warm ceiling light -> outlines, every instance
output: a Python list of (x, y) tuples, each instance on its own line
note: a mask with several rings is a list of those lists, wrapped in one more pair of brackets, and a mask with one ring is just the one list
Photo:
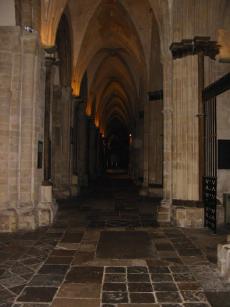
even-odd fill
[(218, 45), (220, 46), (219, 53), (217, 56), (217, 59), (221, 62), (225, 62), (229, 63), (230, 61), (230, 31), (227, 31), (223, 29), (219, 29), (218, 32)]
[(79, 82), (78, 82), (75, 80), (73, 80), (72, 83), (72, 90), (73, 96), (79, 96), (80, 94), (80, 86)]

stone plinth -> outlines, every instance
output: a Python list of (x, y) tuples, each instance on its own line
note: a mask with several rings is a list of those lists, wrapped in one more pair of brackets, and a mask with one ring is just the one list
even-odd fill
[(162, 201), (161, 205), (158, 209), (157, 216), (157, 221), (160, 223), (169, 223), (171, 218), (171, 209), (170, 211), (171, 206), (169, 204), (165, 203)]
[(7, 210), (4, 210), (0, 211), (0, 232), (13, 232), (17, 230), (17, 213), (15, 209), (11, 209)]
[(204, 226), (204, 208), (194, 207), (193, 207), (173, 206), (172, 211), (172, 219), (173, 225), (178, 227), (193, 228), (203, 228)]
[(24, 230), (28, 231), (35, 230), (37, 225), (36, 224), (36, 208), (33, 208), (33, 205), (28, 203), (29, 204), (20, 204), (20, 208), (17, 209), (17, 217), (18, 224), (17, 226), (18, 230)]
[(218, 247), (217, 255), (218, 261), (218, 268), (222, 277), (228, 282), (230, 282), (230, 243), (225, 243), (227, 244), (219, 244)]
[(55, 215), (56, 215), (57, 209), (56, 203), (52, 195), (52, 187), (51, 185), (49, 186), (41, 186), (41, 200), (39, 204), (38, 203), (37, 213), (38, 225), (39, 227), (43, 226), (47, 226), (53, 223)]

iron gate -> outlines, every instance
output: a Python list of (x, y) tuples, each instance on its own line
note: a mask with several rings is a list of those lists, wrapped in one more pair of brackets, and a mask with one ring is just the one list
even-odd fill
[(217, 135), (216, 112), (216, 97), (230, 88), (230, 72), (222, 78), (212, 84), (205, 89), (203, 93), (204, 120), (204, 165), (203, 188), (203, 199), (205, 212), (204, 221), (205, 226), (211, 229), (216, 233), (217, 217)]
[(217, 199), (216, 201), (217, 183), (217, 167), (216, 165), (217, 161), (216, 152), (217, 154), (216, 122), (216, 97), (214, 97), (204, 101), (204, 115), (205, 113), (204, 122), (204, 142), (205, 148), (204, 159), (205, 163), (204, 167), (203, 188), (203, 195), (205, 214), (205, 226), (211, 228), (216, 233), (216, 207)]

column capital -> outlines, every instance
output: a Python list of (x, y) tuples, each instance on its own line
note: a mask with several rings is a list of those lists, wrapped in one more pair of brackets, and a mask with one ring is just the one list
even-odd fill
[(172, 53), (173, 59), (183, 58), (183, 57), (191, 55), (195, 55), (201, 53), (202, 53), (206, 56), (210, 57), (211, 59), (215, 60), (215, 58), (219, 52), (219, 46), (216, 41), (211, 41), (210, 37), (198, 37), (198, 36), (191, 39), (184, 39), (180, 41), (182, 42), (175, 42), (171, 44), (170, 49)]

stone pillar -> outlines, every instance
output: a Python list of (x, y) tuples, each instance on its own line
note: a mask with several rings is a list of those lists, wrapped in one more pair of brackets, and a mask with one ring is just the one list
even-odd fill
[(88, 161), (87, 157), (88, 153), (88, 119), (86, 115), (85, 114), (85, 105), (84, 101), (80, 101), (78, 104), (77, 109), (77, 164), (78, 182), (80, 187), (87, 187), (88, 185)]
[(53, 53), (53, 49), (49, 49), (45, 61), (46, 66), (45, 89), (45, 99), (44, 122), (44, 169), (43, 167), (44, 175), (43, 182), (41, 188), (41, 197), (40, 202), (38, 206), (38, 222), (39, 226), (44, 226), (48, 225), (53, 222), (54, 216), (56, 212), (56, 207), (53, 198), (53, 192), (51, 180), (51, 114), (52, 96), (53, 98), (52, 91), (52, 87), (53, 79), (52, 68), (55, 61), (55, 57)]
[(162, 180), (163, 174), (162, 175), (163, 167), (163, 126), (162, 111), (163, 103), (161, 99), (157, 100), (151, 101), (149, 103), (149, 145), (148, 149), (149, 153), (148, 160), (149, 158), (148, 185), (148, 191), (150, 196), (158, 197), (162, 197), (162, 192), (163, 184)]
[(184, 40), (172, 44), (170, 48), (173, 58), (173, 63), (172, 112), (172, 186), (173, 219), (176, 225), (181, 226), (194, 227), (203, 225), (203, 219), (204, 211), (202, 205), (202, 177), (204, 174), (203, 167), (204, 150), (203, 129), (203, 105), (202, 92), (204, 85), (204, 55), (214, 59), (220, 49), (215, 42), (206, 37), (194, 37), (194, 39)]
[(173, 163), (172, 167), (173, 175), (173, 193), (172, 197), (175, 202), (182, 201), (185, 203), (192, 201), (199, 201), (199, 121), (199, 99), (198, 76), (198, 56), (194, 55), (174, 60), (173, 65), (173, 130)]
[[(68, 198), (70, 194), (72, 178), (72, 159), (71, 155), (72, 139), (71, 131), (72, 119), (72, 95), (70, 87), (64, 87), (59, 85), (55, 85), (53, 92), (52, 111), (52, 179), (54, 196), (58, 198)], [(59, 68), (55, 66), (56, 70)]]
[(97, 171), (97, 175), (100, 176), (103, 174), (104, 168), (104, 149), (102, 136), (98, 131), (97, 146), (97, 160), (96, 165)]
[(38, 44), (38, 38), (35, 33), (31, 34), (23, 32), (17, 27), (1, 27), (0, 32), (0, 64), (1, 68), (0, 79), (0, 149), (0, 166), (1, 170), (0, 179), (0, 232), (12, 232), (18, 230), (32, 230), (36, 228), (36, 214), (37, 204), (39, 196), (37, 190), (41, 182), (41, 177), (40, 170), (37, 169), (37, 148), (38, 140), (43, 138), (40, 128), (42, 124), (39, 117), (39, 109), (42, 108), (42, 87), (41, 83), (42, 77), (42, 65), (43, 53)]
[(137, 185), (142, 186), (144, 181), (144, 111), (140, 111), (138, 114), (137, 124), (136, 131), (134, 139), (133, 146), (135, 158), (135, 164), (134, 168), (135, 178)]
[(90, 180), (95, 180), (96, 176), (96, 160), (97, 148), (96, 150), (97, 129), (94, 124), (92, 120), (92, 118), (89, 125), (89, 172)]
[(44, 127), (43, 115), (44, 107), (44, 91), (45, 75), (43, 63), (44, 63), (44, 51), (41, 49), (37, 33), (28, 33), (22, 30), (18, 27), (1, 27), (0, 32), (0, 63), (1, 67), (0, 80), (1, 87), (0, 94), (0, 165), (1, 169), (0, 180), (0, 231), (10, 232), (18, 230), (32, 230), (41, 225), (41, 219), (48, 214), (49, 218), (46, 225), (52, 221), (54, 209), (53, 211), (49, 205), (41, 208), (39, 203), (40, 199), (40, 189), (43, 177), (43, 171), (41, 163), (38, 164), (38, 149), (43, 141)]
[(172, 202), (172, 89), (173, 65), (173, 61), (171, 57), (167, 57), (163, 59), (163, 90), (164, 94), (163, 103), (163, 199), (161, 203), (163, 208), (162, 215), (161, 219), (165, 221), (170, 221), (170, 213)]
[(50, 186), (51, 184), (51, 166), (50, 162), (51, 144), (51, 102), (52, 97), (51, 94), (52, 90), (51, 85), (52, 87), (52, 67), (54, 63), (54, 57), (52, 56), (47, 56), (45, 61), (46, 67), (45, 88), (45, 102), (44, 123), (44, 175), (43, 186)]
[(157, 91), (149, 93), (149, 102), (146, 103), (145, 107), (144, 130), (144, 181), (143, 186), (141, 191), (141, 195), (145, 196), (162, 197), (162, 189), (163, 185), (162, 181), (163, 177), (162, 170), (163, 172), (163, 122), (162, 113), (163, 103), (162, 99), (163, 97), (163, 93), (162, 89)]
[(144, 149), (144, 160), (143, 167), (144, 179), (142, 187), (140, 190), (139, 194), (142, 196), (147, 196), (148, 194), (149, 176), (149, 141), (150, 141), (149, 137), (150, 129), (149, 130), (150, 122), (150, 113), (149, 115), (150, 109), (150, 104), (147, 102), (144, 107)]

